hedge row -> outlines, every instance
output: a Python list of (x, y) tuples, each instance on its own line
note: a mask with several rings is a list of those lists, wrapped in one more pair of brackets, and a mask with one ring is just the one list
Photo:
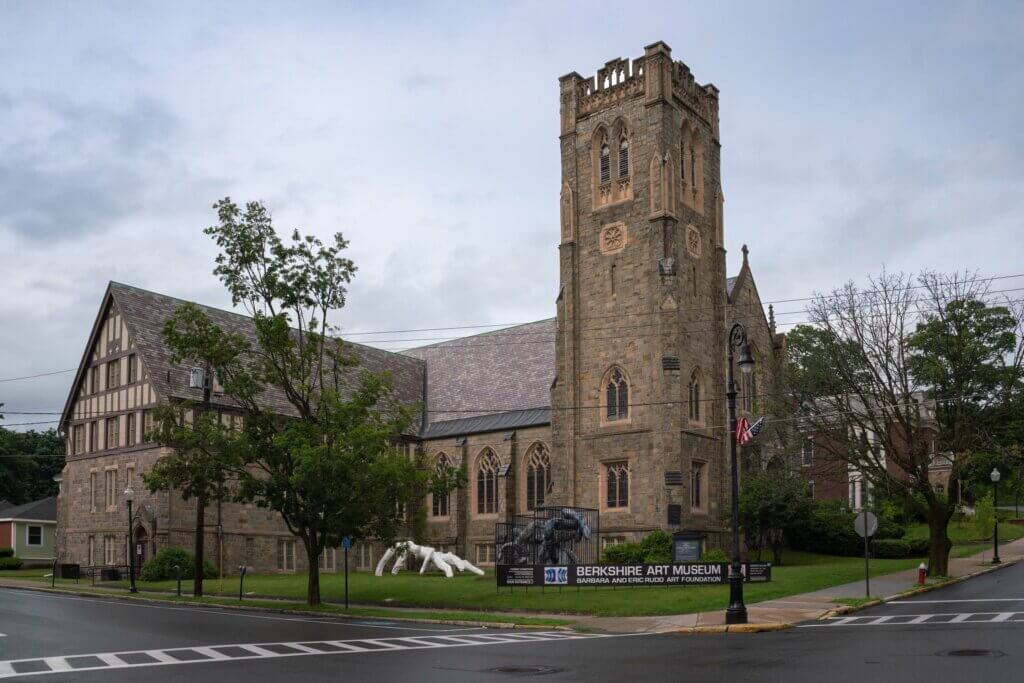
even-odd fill
[(902, 558), (927, 556), (930, 548), (929, 539), (876, 539), (871, 542), (870, 547), (873, 556), (877, 558), (902, 559)]
[[(863, 554), (863, 540), (854, 530), (855, 513), (847, 508), (825, 503), (817, 505), (809, 520), (792, 529), (787, 529), (787, 538), (792, 549), (831, 555), (850, 556), (859, 556)], [(874, 538), (878, 540), (901, 539), (906, 530), (892, 521), (880, 516), (878, 530)]]
[(22, 561), (18, 558), (9, 556), (0, 557), (0, 571), (5, 570), (13, 570), (20, 569), (22, 565)]

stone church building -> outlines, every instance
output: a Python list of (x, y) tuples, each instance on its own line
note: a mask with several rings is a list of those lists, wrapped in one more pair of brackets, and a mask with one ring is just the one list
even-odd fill
[[(725, 392), (727, 332), (735, 321), (745, 324), (757, 364), (754, 374), (740, 377), (740, 415), (759, 416), (761, 397), (771, 390), (784, 343), (763, 311), (744, 248), (740, 273), (727, 277), (720, 161), (719, 92), (713, 85), (699, 85), (685, 64), (672, 60), (670, 47), (658, 41), (633, 60), (613, 59), (589, 79), (572, 72), (559, 80), (561, 173), (559, 228), (550, 234), (557, 241), (560, 278), (554, 318), (396, 353), (352, 344), (364, 367), (392, 373), (398, 398), (423, 405), (421, 422), (402, 448), (434, 465), (465, 466), (468, 484), (445, 497), (426, 499), (428, 541), (485, 566), (493, 562), (494, 524), (541, 505), (565, 504), (599, 509), (602, 546), (640, 538), (654, 529), (697, 532), (714, 548), (727, 540), (729, 449)], [(151, 408), (160, 401), (201, 398), (201, 389), (189, 387), (192, 368), (173, 363), (159, 330), (181, 300), (112, 282), (104, 295), (61, 419), (69, 448), (58, 504), (59, 560), (87, 565), (125, 564), (126, 509), (122, 491), (130, 484), (136, 493), (135, 533), (140, 561), (167, 546), (191, 548), (195, 508), (173, 491), (149, 495), (139, 478), (166, 450), (145, 440)], [(273, 511), (225, 501), (207, 506), (207, 556), (227, 574), (246, 564), (260, 571), (303, 571), (304, 553)], [(252, 335), (251, 320), (235, 313), (205, 308), (218, 325)], [(354, 566), (371, 568), (381, 549), (364, 541), (355, 548)], [(213, 402), (226, 421), (234, 419), (231, 407), (214, 389)], [(340, 551), (331, 549), (321, 559), (322, 570), (338, 568)]]

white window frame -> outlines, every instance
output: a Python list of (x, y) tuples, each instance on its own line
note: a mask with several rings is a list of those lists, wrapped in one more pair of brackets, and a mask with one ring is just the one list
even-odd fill
[[(26, 546), (35, 547), (42, 547), (44, 544), (44, 529), (42, 524), (27, 524), (26, 527), (25, 537), (26, 541)], [(39, 543), (31, 543), (31, 530), (34, 528), (39, 529)]]

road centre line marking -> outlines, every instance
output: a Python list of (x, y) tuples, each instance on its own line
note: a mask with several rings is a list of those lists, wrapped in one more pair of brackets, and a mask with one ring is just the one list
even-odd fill
[[(519, 643), (528, 642), (511, 636), (520, 634), (496, 634), (483, 641), (460, 639), (449, 636), (425, 636), (418, 638), (356, 639), (349, 641), (306, 641), (312, 643), (334, 645), (345, 649), (324, 651), (305, 646), (296, 649), (296, 643), (228, 644), (172, 648), (165, 650), (142, 650), (92, 654), (88, 653), (46, 658), (31, 658), (16, 660), (0, 661), (0, 678), (28, 675), (36, 676), (73, 670), (77, 672), (218, 662), (320, 655), (384, 652), (406, 650), (448, 648)], [(104, 662), (101, 666), (70, 667), (66, 657), (91, 657)], [(16, 672), (14, 664), (43, 662), (49, 670)], [(557, 641), (566, 639), (563, 631), (536, 632), (537, 640)], [(202, 654), (206, 659), (176, 659), (170, 653), (181, 653), (192, 652)], [(585, 634), (579, 638), (613, 638), (644, 634)], [(129, 663), (124, 656), (142, 653), (154, 661)], [(292, 647), (295, 651), (282, 653), (267, 649), (274, 644)], [(241, 655), (231, 655), (222, 651), (230, 648), (240, 649), (251, 654)], [(382, 646), (374, 649), (358, 647), (355, 642)], [(462, 642), (443, 643), (438, 640), (461, 640)]]
[(14, 590), (8, 589), (3, 592), (8, 595), (30, 593), (34, 597), (99, 603), (140, 608), (160, 609), (164, 610), (198, 612), (226, 616), (278, 621), (312, 623), (319, 623), (344, 626), (358, 626), (370, 628), (402, 630), (439, 633), (483, 630), (487, 627), (464, 627), (439, 629), (372, 624), (368, 622), (349, 623), (346, 618), (332, 619), (323, 619), (296, 617), (283, 617), (253, 614), (197, 607), (177, 607), (166, 605), (156, 605), (148, 603), (134, 603), (127, 600), (113, 600), (109, 599), (45, 593), (28, 590)]

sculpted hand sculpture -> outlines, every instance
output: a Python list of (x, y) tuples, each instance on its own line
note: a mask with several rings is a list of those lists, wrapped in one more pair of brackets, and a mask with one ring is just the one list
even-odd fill
[(405, 541), (397, 543), (386, 551), (377, 564), (375, 571), (375, 576), (382, 576), (386, 565), (392, 558), (396, 558), (391, 573), (395, 575), (404, 568), (408, 568), (412, 559), (417, 559), (422, 561), (419, 574), (424, 574), (427, 568), (431, 564), (444, 573), (447, 578), (453, 578), (453, 566), (461, 572), (468, 571), (483, 577), (484, 572), (469, 562), (452, 553), (442, 553), (429, 546), (423, 546), (410, 541)]

